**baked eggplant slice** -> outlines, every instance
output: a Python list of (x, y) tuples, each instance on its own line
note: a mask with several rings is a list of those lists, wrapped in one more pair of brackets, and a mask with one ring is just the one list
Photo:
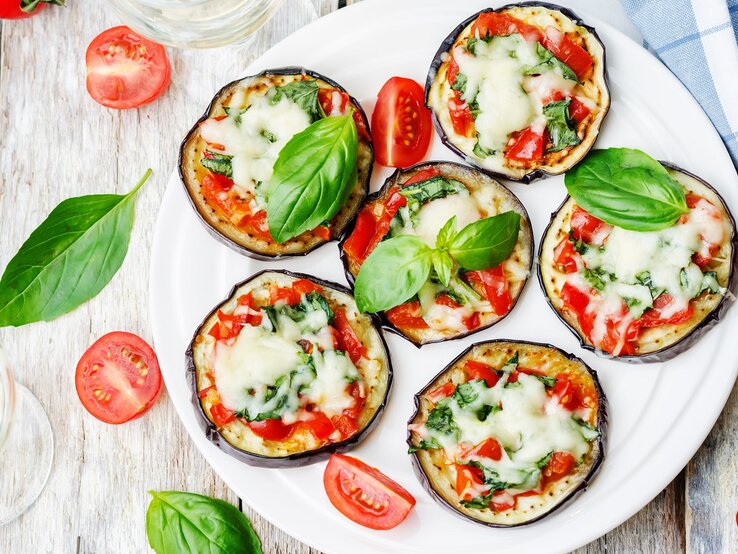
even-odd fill
[(738, 283), (735, 276), (737, 245), (735, 222), (724, 201), (715, 189), (699, 177), (666, 162), (660, 162), (672, 177), (684, 190), (690, 211), (669, 228), (654, 232), (628, 231), (605, 223), (585, 211), (569, 196), (553, 215), (541, 242), (539, 253), (539, 281), (550, 305), (567, 327), (579, 337), (583, 348), (620, 360), (639, 363), (666, 361), (686, 350), (714, 325), (733, 301)]
[(491, 527), (512, 527), (533, 523), (553, 512), (586, 488), (599, 470), (604, 457), (607, 426), (606, 400), (595, 372), (578, 358), (550, 345), (496, 340), (472, 345), (453, 361), (415, 396), (416, 411), (408, 423), (408, 442), (416, 475), (434, 500), (461, 517)]
[[(509, 211), (517, 213), (520, 217), (518, 238), (509, 256), (497, 266), (479, 271), (465, 271), (455, 266), (448, 286), (442, 285), (434, 271), (415, 297), (406, 302), (379, 314), (385, 327), (409, 340), (417, 346), (462, 337), (494, 325), (512, 310), (530, 274), (533, 255), (533, 241), (530, 221), (523, 205), (514, 194), (494, 179), (474, 168), (451, 162), (426, 162), (392, 173), (380, 190), (368, 197), (340, 248), (347, 279), (353, 284), (364, 262), (378, 244), (385, 239), (405, 235), (418, 236), (431, 247), (435, 246), (440, 230), (451, 217), (456, 216), (457, 230), (473, 222)], [(376, 287), (387, 286), (378, 281)]]
[[(366, 116), (358, 102), (337, 83), (315, 72), (298, 67), (269, 70), (228, 84), (217, 93), (205, 113), (192, 128), (181, 145), (179, 164), (180, 176), (192, 205), (208, 232), (218, 240), (242, 254), (260, 260), (306, 254), (329, 240), (338, 240), (354, 216), (367, 192), (373, 163), (373, 153)], [(305, 232), (283, 243), (276, 243), (270, 235), (265, 208), (265, 195), (279, 151), (293, 136), (320, 118), (346, 114), (352, 109), (358, 133), (358, 150), (355, 183), (344, 205), (327, 224)]]
[(551, 4), (529, 2), (482, 10), (461, 23), (442, 43), (431, 65), (426, 82), (425, 102), (432, 112), (435, 126), (445, 145), (466, 161), (491, 174), (526, 183), (545, 175), (561, 174), (579, 162), (594, 144), (610, 104), (610, 98), (606, 78), (604, 47), (593, 28), (586, 25), (571, 11)]
[(326, 458), (332, 453), (348, 450), (364, 438), (377, 422), (387, 400), (392, 380), (390, 358), (378, 325), (371, 315), (359, 313), (349, 290), (342, 286), (306, 275), (267, 269), (234, 286), (228, 298), (211, 312), (198, 328), (186, 353), (186, 367), (194, 406), (207, 437), (225, 452), (249, 464), (265, 467), (301, 466)]

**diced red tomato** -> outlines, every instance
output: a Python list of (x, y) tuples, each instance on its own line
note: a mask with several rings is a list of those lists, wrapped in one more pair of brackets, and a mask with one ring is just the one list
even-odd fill
[(248, 426), (254, 434), (266, 440), (277, 441), (281, 441), (287, 438), (295, 431), (295, 425), (287, 425), (283, 423), (281, 419), (268, 419), (261, 421), (256, 421), (248, 422)]
[(270, 304), (274, 304), (280, 301), (283, 301), (290, 305), (296, 304), (300, 301), (301, 297), (291, 286), (287, 287), (283, 287), (273, 284), (270, 287), (270, 295), (269, 300)]
[(314, 228), (313, 233), (323, 240), (326, 241), (330, 240), (330, 230), (328, 227), (324, 226), (319, 226), (319, 227)]
[(542, 32), (537, 27), (530, 25), (519, 19), (506, 14), (494, 12), (483, 12), (477, 19), (472, 26), (471, 33), (483, 38), (488, 35), (493, 36), (504, 36), (517, 33), (522, 35), (529, 42), (541, 41), (543, 37)]
[[(350, 98), (348, 94), (337, 89), (324, 88), (320, 88), (318, 92), (318, 100), (323, 111), (327, 116), (336, 115), (345, 115), (350, 103)], [(354, 110), (353, 115), (353, 119), (356, 126), (359, 138), (367, 141), (371, 140), (363, 117), (359, 110)]]
[(572, 96), (571, 101), (568, 107), (569, 114), (570, 118), (578, 124), (582, 122), (589, 114), (591, 110), (583, 103), (576, 98)]
[(594, 61), (590, 54), (561, 31), (553, 26), (550, 26), (545, 29), (545, 34), (542, 41), (543, 46), (547, 48), (554, 56), (573, 70), (581, 80), (594, 63)]
[(564, 272), (568, 274), (577, 272), (581, 262), (581, 257), (575, 250), (572, 243), (568, 237), (563, 237), (554, 250), (554, 263), (563, 268)]
[(423, 329), (428, 328), (428, 325), (422, 317), (422, 313), (418, 301), (408, 302), (392, 308), (386, 311), (386, 316), (392, 324), (399, 328)]
[(218, 340), (226, 340), (238, 336), (241, 330), (244, 325), (250, 325), (255, 326), (260, 325), (263, 317), (261, 313), (254, 313), (259, 311), (254, 305), (252, 293), (251, 292), (240, 296), (237, 301), (239, 305), (248, 307), (248, 312), (239, 314), (230, 314), (218, 309), (218, 323), (209, 330), (208, 334)]
[(492, 497), (491, 503), (492, 507), (495, 511), (500, 512), (508, 510), (515, 508), (516, 504), (516, 497), (510, 493), (502, 491), (497, 491)]
[(469, 501), (480, 495), (480, 487), (484, 484), (482, 471), (476, 467), (464, 465), (455, 464), (457, 474), (456, 485), (456, 491), (461, 501)]
[(314, 412), (310, 412), (310, 418), (304, 421), (299, 422), (306, 426), (318, 440), (326, 440), (336, 429), (331, 420), (322, 412), (316, 411)]
[[(724, 238), (723, 232), (719, 237), (712, 237), (709, 241), (705, 236), (700, 235), (701, 243), (700, 250), (693, 255), (692, 259), (695, 264), (704, 269), (717, 253)], [(686, 199), (687, 205), (692, 211), (699, 210), (705, 213), (708, 217), (718, 221), (722, 220), (722, 215), (719, 209), (711, 202), (705, 198), (694, 194), (687, 194)], [(691, 217), (692, 212), (685, 214), (684, 219)]]
[(561, 297), (565, 308), (572, 312), (577, 318), (584, 334), (589, 338), (593, 327), (594, 314), (587, 314), (587, 308), (590, 302), (590, 299), (593, 292), (588, 293), (567, 282), (563, 286), (561, 290)]
[(271, 243), (273, 240), (269, 230), (267, 219), (267, 215), (265, 210), (260, 210), (255, 214), (246, 216), (239, 222), (238, 226), (256, 237)]
[(402, 184), (402, 186), (408, 186), (408, 185), (425, 181), (440, 175), (440, 171), (435, 167), (430, 167), (419, 171), (418, 170), (415, 174)]
[(520, 367), (519, 367), (514, 371), (512, 372), (508, 378), (507, 382), (513, 383), (517, 382), (520, 374), (546, 376), (545, 372), (538, 370)]
[(334, 311), (335, 316), (334, 323), (338, 336), (337, 335), (339, 349), (347, 352), (353, 363), (357, 363), (360, 358), (366, 355), (366, 348), (356, 335), (347, 318), (345, 312), (342, 308), (336, 308)]
[(547, 483), (556, 481), (570, 474), (576, 465), (576, 461), (572, 453), (566, 452), (555, 451), (543, 471), (544, 478)]
[(217, 389), (214, 384), (209, 387), (207, 387), (203, 389), (198, 393), (198, 397), (201, 399), (205, 398), (211, 391), (216, 391)]
[(454, 132), (458, 135), (469, 137), (474, 136), (475, 129), (474, 126), (474, 119), (467, 103), (459, 99), (454, 96), (448, 100), (449, 115), (451, 120)]
[(450, 381), (440, 386), (427, 393), (426, 396), (429, 400), (435, 404), (440, 400), (449, 397), (453, 394), (456, 389), (456, 385)]
[(222, 175), (213, 173), (209, 173), (201, 180), (201, 191), (205, 199), (209, 205), (220, 210), (228, 219), (234, 214), (238, 212), (240, 208), (239, 204), (235, 200), (228, 192), (233, 188), (234, 184), (232, 180)]
[(476, 329), (480, 324), (480, 317), (478, 312), (472, 312), (471, 314), (463, 318), (463, 323), (465, 327), (469, 330)]
[(223, 427), (229, 423), (235, 420), (235, 415), (233, 411), (226, 408), (221, 403), (217, 403), (210, 406), (210, 414), (215, 424), (219, 429)]
[(342, 439), (347, 438), (354, 435), (358, 430), (358, 428), (355, 420), (345, 415), (338, 416), (333, 416), (331, 419), (333, 425), (341, 434)]
[[(399, 186), (389, 192), (388, 199), (384, 206), (378, 205), (367, 205), (360, 211), (353, 231), (344, 244), (344, 252), (355, 262), (362, 263), (382, 239), (389, 229), (391, 221), (399, 209), (407, 204), (407, 199), (399, 193)], [(381, 209), (381, 215), (375, 215), (374, 209)]]
[(441, 294), (436, 297), (435, 302), (440, 305), (446, 306), (452, 308), (459, 308), (462, 306), (449, 296), (446, 294)]
[(643, 328), (650, 328), (668, 324), (675, 325), (683, 323), (689, 320), (695, 312), (690, 302), (686, 308), (665, 318), (662, 314), (674, 301), (673, 297), (667, 294), (662, 294), (654, 300), (653, 307), (645, 311), (641, 318), (636, 321), (636, 325)]
[[(447, 71), (447, 80), (449, 85), (453, 86), (456, 80), (459, 71), (459, 67), (452, 53), (451, 55)], [(455, 90), (454, 92), (457, 98), (461, 97), (460, 96), (460, 92)]]
[(311, 292), (322, 292), (323, 288), (319, 285), (309, 280), (305, 279), (298, 279), (291, 285), (293, 290), (300, 298), (305, 295)]
[(494, 387), (500, 378), (495, 371), (488, 365), (474, 360), (468, 360), (465, 365), (465, 371), (468, 381), (479, 380), (484, 380), (489, 388)]
[(502, 457), (502, 448), (499, 442), (495, 439), (490, 437), (491, 438), (486, 439), (480, 443), (468, 449), (463, 449), (459, 452), (459, 456), (463, 458), (470, 458), (474, 457), (487, 458), (498, 462)]
[(512, 301), (509, 289), (509, 284), (504, 273), (503, 265), (501, 264), (493, 268), (477, 271), (466, 272), (465, 276), (470, 283), (482, 285), (485, 297), (490, 303), (495, 314), (500, 315), (504, 315), (508, 313), (512, 307)]
[(598, 246), (602, 246), (614, 227), (593, 216), (578, 206), (575, 206), (570, 217), (570, 224), (573, 237), (577, 240), (581, 240), (587, 244)]
[(544, 152), (544, 142), (545, 144), (544, 134), (538, 133), (529, 127), (517, 134), (513, 134), (512, 142), (507, 148), (504, 153), (504, 157), (508, 159), (520, 161), (537, 161), (542, 159)]
[(366, 399), (362, 394), (362, 390), (358, 383), (355, 382), (349, 385), (348, 389), (349, 393), (355, 400), (354, 405), (350, 408), (344, 410), (343, 414), (354, 421), (358, 419), (364, 407)]
[(561, 374), (557, 376), (556, 384), (554, 385), (552, 395), (559, 399), (559, 404), (568, 410), (573, 411), (583, 406), (582, 402), (581, 387), (574, 384), (567, 376)]
[(416, 502), (413, 496), (401, 486), (378, 470), (353, 457), (333, 453), (326, 467), (323, 478), (324, 487), (330, 501), (340, 512), (353, 521), (368, 528), (382, 530), (390, 529), (400, 524), (407, 516)]

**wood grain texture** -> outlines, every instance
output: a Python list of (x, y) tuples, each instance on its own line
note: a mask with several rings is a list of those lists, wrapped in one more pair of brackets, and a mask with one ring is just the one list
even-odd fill
[[(191, 443), (165, 392), (147, 417), (116, 428), (100, 423), (82, 410), (74, 391), (74, 366), (85, 348), (105, 331), (128, 330), (150, 340), (148, 282), (150, 247), (160, 199), (176, 160), (178, 143), (221, 84), (240, 76), (242, 68), (280, 39), (311, 20), (314, 15), (293, 0), (245, 47), (200, 51), (170, 51), (173, 81), (165, 96), (146, 108), (122, 112), (109, 111), (93, 103), (84, 90), (84, 54), (87, 44), (99, 31), (119, 23), (101, 1), (75, 0), (65, 9), (52, 8), (28, 21), (2, 23), (0, 33), (0, 268), (4, 267), (26, 237), (59, 201), (70, 196), (107, 192), (127, 192), (149, 165), (155, 174), (139, 195), (135, 226), (127, 259), (108, 287), (90, 303), (54, 322), (0, 330), (0, 341), (13, 363), (18, 379), (35, 392), (48, 411), (56, 439), (55, 459), (49, 483), (36, 505), (18, 521), (0, 529), (0, 553), (136, 553), (148, 551), (144, 525), (149, 489), (186, 490), (216, 496), (240, 506), (240, 501), (213, 472)], [(687, 468), (653, 502), (621, 526), (577, 552), (581, 553), (686, 552), (710, 553), (738, 552), (738, 528), (734, 519), (738, 503), (738, 388), (705, 444)], [(244, 504), (243, 511), (251, 519), (268, 554), (319, 554), (275, 528)], [(353, 0), (314, 0), (317, 14), (324, 15)]]

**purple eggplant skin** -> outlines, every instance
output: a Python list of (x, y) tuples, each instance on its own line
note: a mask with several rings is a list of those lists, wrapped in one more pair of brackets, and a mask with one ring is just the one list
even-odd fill
[[(539, 521), (562, 508), (584, 492), (599, 472), (603, 463), (607, 446), (608, 424), (608, 403), (596, 372), (575, 355), (566, 352), (551, 344), (528, 341), (512, 341), (508, 339), (494, 339), (473, 344), (467, 348), (432, 378), (426, 386), (414, 396), (415, 410), (406, 425), (411, 425), (418, 414), (420, 409), (420, 399), (444, 373), (450, 370), (469, 352), (477, 346), (486, 346), (506, 342), (514, 342), (523, 346), (528, 345), (532, 346), (549, 348), (557, 351), (568, 359), (580, 364), (585, 368), (592, 378), (598, 399), (598, 407), (597, 430), (601, 433), (596, 442), (598, 455), (588, 473), (577, 488), (563, 498), (553, 508), (530, 520), (515, 524), (501, 524), (480, 521), (460, 512), (443, 498), (435, 489), (433, 484), (422, 468), (416, 452), (409, 454), (415, 474), (423, 487), (438, 504), (464, 520), (488, 527), (499, 528), (509, 528), (525, 526)], [(408, 447), (412, 447), (412, 433), (408, 427), (407, 440)]]
[[(553, 305), (546, 291), (541, 269), (542, 264), (538, 263), (537, 277), (539, 285), (547, 302), (558, 318), (579, 340), (581, 348), (594, 353), (603, 358), (635, 364), (662, 363), (670, 360), (689, 349), (693, 345), (718, 323), (735, 300), (738, 289), (738, 278), (735, 271), (738, 266), (738, 237), (735, 220), (723, 198), (715, 188), (700, 177), (670, 162), (658, 161), (666, 168), (680, 172), (696, 180), (716, 194), (721, 201), (728, 217), (732, 230), (731, 242), (732, 250), (731, 271), (727, 287), (728, 292), (724, 295), (718, 306), (714, 309), (688, 334), (675, 343), (651, 353), (640, 355), (614, 356), (591, 345), (584, 336), (563, 317)], [(545, 237), (558, 213), (570, 198), (567, 194), (559, 207), (552, 213), (549, 223), (543, 233), (539, 246), (537, 258), (540, 262)]]
[(317, 278), (311, 275), (276, 269), (265, 269), (234, 285), (225, 299), (206, 315), (198, 326), (185, 353), (185, 366), (186, 378), (191, 391), (191, 400), (198, 422), (206, 437), (221, 450), (240, 461), (252, 466), (268, 468), (284, 468), (299, 467), (315, 463), (329, 458), (331, 454), (349, 451), (364, 439), (376, 426), (389, 399), (393, 381), (393, 371), (390, 353), (376, 317), (372, 313), (373, 326), (376, 330), (387, 356), (387, 385), (384, 398), (369, 423), (353, 436), (343, 441), (326, 445), (316, 450), (302, 452), (282, 457), (271, 457), (249, 452), (236, 447), (226, 440), (205, 413), (198, 395), (197, 376), (193, 353), (196, 338), (203, 325), (216, 313), (220, 306), (231, 298), (240, 287), (265, 273), (279, 273), (297, 279), (306, 279), (323, 287), (351, 295), (351, 291), (346, 287), (337, 283)]
[[(560, 12), (578, 25), (586, 29), (602, 45), (603, 51), (602, 63), (604, 68), (605, 88), (610, 98), (609, 76), (607, 72), (606, 49), (603, 42), (594, 28), (584, 23), (582, 19), (575, 13), (567, 8), (552, 3), (531, 1), (531, 2), (510, 3), (498, 8), (486, 8), (472, 15), (461, 23), (444, 39), (432, 60), (426, 80), (425, 89), (425, 104), (431, 112), (433, 123), (437, 133), (446, 147), (479, 170), (493, 177), (529, 184), (538, 179), (546, 177), (552, 174), (540, 168), (532, 171), (520, 178), (514, 178), (503, 173), (495, 172), (477, 165), (448, 138), (434, 110), (430, 108), (428, 99), (431, 87), (434, 81), (439, 68), (443, 62), (442, 55), (449, 51), (463, 30), (483, 13), (494, 12), (500, 12), (513, 7), (541, 7)], [(604, 111), (609, 111), (609, 102)], [(590, 148), (594, 147), (595, 140)]]
[[(408, 172), (420, 171), (432, 167), (440, 167), (460, 172), (479, 171), (477, 167), (469, 166), (455, 162), (443, 161), (427, 161), (406, 168), (396, 169), (387, 179), (379, 190), (367, 196), (362, 204), (362, 209), (365, 204), (376, 200)], [(517, 296), (513, 301), (510, 311), (499, 319), (489, 324), (452, 337), (425, 342), (417, 342), (406, 335), (387, 318), (385, 312), (374, 313), (379, 319), (384, 329), (405, 339), (418, 349), (425, 345), (460, 339), (492, 327), (508, 316), (514, 309), (527, 284), (529, 278), (527, 278)], [(353, 233), (357, 219), (355, 217), (347, 229), (343, 238), (338, 245), (339, 255), (344, 267), (345, 276), (352, 289), (356, 279), (349, 270), (349, 260), (343, 248), (346, 241)], [(529, 227), (531, 226), (528, 213), (522, 202), (518, 201), (519, 207)], [(533, 260), (534, 242), (531, 234), (531, 241), (529, 247), (530, 260)], [(507, 189), (513, 197), (518, 198), (512, 192)]]
[[(219, 242), (227, 246), (238, 253), (259, 261), (269, 261), (281, 258), (304, 256), (327, 243), (340, 240), (345, 234), (345, 230), (355, 218), (360, 208), (362, 202), (358, 201), (358, 206), (339, 236), (317, 244), (311, 248), (303, 252), (292, 254), (282, 254), (272, 255), (256, 252), (236, 242), (222, 233), (207, 221), (199, 211), (186, 186), (183, 169), (185, 148), (191, 136), (197, 131), (200, 124), (208, 118), (218, 99), (230, 89), (245, 79), (268, 76), (289, 75), (306, 75), (323, 81), (335, 88), (347, 94), (346, 90), (335, 81), (315, 71), (301, 67), (291, 66), (280, 68), (268, 69), (254, 75), (241, 78), (224, 85), (214, 96), (203, 114), (192, 127), (181, 143), (178, 160), (178, 172), (188, 200), (198, 218), (209, 234)], [(373, 142), (369, 141), (369, 147), (371, 156), (366, 177), (363, 184), (363, 197), (368, 194), (373, 166), (374, 156)], [(367, 130), (369, 130), (369, 121), (363, 108), (356, 98), (349, 95), (350, 102), (356, 107), (362, 118)]]

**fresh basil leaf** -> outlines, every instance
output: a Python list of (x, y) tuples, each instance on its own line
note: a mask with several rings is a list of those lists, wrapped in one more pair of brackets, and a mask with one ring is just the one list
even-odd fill
[(450, 218), (446, 222), (440, 229), (436, 239), (436, 248), (442, 249), (447, 247), (456, 234), (456, 227), (457, 219), (455, 215)]
[(274, 166), (274, 172), (267, 190), (267, 219), (271, 235), (276, 242), (282, 243), (333, 218), (345, 203), (356, 181), (356, 165), (358, 146), (357, 130), (351, 115), (322, 118), (292, 137), (280, 152)]
[(459, 407), (463, 408), (465, 406), (472, 403), (478, 399), (479, 395), (479, 385), (474, 381), (462, 383), (457, 386), (451, 398), (455, 400)]
[(537, 374), (533, 374), (531, 375), (537, 378), (537, 379), (543, 383), (546, 388), (551, 388), (555, 386), (557, 379), (554, 377), (546, 376)]
[(460, 500), (460, 504), (467, 508), (472, 509), (485, 509), (489, 507), (490, 499), (491, 501), (492, 494), (482, 496), (473, 498), (472, 500)]
[(498, 472), (488, 467), (477, 461), (472, 461), (465, 465), (469, 465), (475, 467), (481, 470), (483, 474), (483, 482), (491, 487), (492, 491), (505, 489), (510, 487), (510, 484), (500, 479)]
[(357, 305), (361, 312), (377, 312), (397, 306), (414, 296), (428, 279), (431, 267), (432, 250), (419, 238), (411, 235), (402, 235), (381, 242), (371, 253), (363, 263), (355, 282), (354, 292)]
[(309, 306), (314, 310), (323, 310), (326, 314), (328, 322), (332, 323), (335, 317), (334, 312), (324, 297), (318, 291), (310, 291), (302, 300), (302, 302)]
[(274, 87), (274, 93), (271, 99), (272, 103), (276, 104), (285, 96), (292, 100), (310, 116), (312, 123), (326, 116), (325, 115), (320, 105), (318, 96), (319, 90), (318, 83), (314, 80), (299, 80), (280, 86)]
[[(459, 92), (463, 97), (467, 81), (467, 76), (461, 73), (457, 73), (455, 79), (454, 83), (451, 87), (451, 89)], [(467, 47), (468, 49), (468, 42)]]
[(553, 455), (553, 451), (551, 451), (537, 462), (536, 463), (537, 468), (542, 470), (548, 464), (551, 459)]
[(616, 276), (599, 267), (594, 268), (585, 268), (583, 272), (583, 276), (590, 286), (599, 291), (603, 291), (607, 285), (607, 284), (616, 280)]
[(582, 435), (585, 440), (590, 441), (595, 439), (599, 437), (600, 433), (598, 429), (584, 420), (575, 416), (572, 416), (572, 419), (576, 424), (579, 431)]
[(463, 184), (455, 180), (450, 179), (448, 180), (441, 177), (432, 177), (432, 178), (405, 186), (398, 192), (409, 200), (413, 200), (420, 204), (433, 200), (445, 197), (459, 192), (466, 188)]
[(448, 248), (448, 252), (462, 268), (469, 270), (481, 270), (497, 266), (509, 256), (517, 241), (520, 225), (520, 215), (512, 210), (501, 214), (476, 221), (463, 228), (452, 240)]
[(538, 42), (535, 49), (539, 59), (538, 65), (526, 67), (523, 71), (523, 75), (536, 75), (544, 73), (555, 68), (559, 68), (563, 77), (568, 80), (580, 82), (575, 72), (567, 65), (554, 56), (552, 52), (547, 49)]
[(543, 113), (546, 118), (546, 127), (553, 146), (546, 151), (551, 152), (556, 152), (568, 147), (578, 145), (581, 141), (577, 133), (575, 124), (569, 115), (569, 106), (572, 100), (568, 99), (549, 103), (543, 107)]
[(427, 428), (435, 430), (445, 435), (456, 435), (459, 430), (457, 425), (453, 418), (453, 414), (450, 408), (446, 405), (436, 405), (429, 414), (425, 424)]
[(688, 212), (684, 189), (670, 177), (666, 169), (658, 162), (640, 150), (624, 148), (610, 148), (592, 151), (588, 156), (565, 175), (565, 184), (568, 192), (579, 206), (594, 216), (612, 225), (635, 231), (658, 231), (672, 226), (681, 215)]
[(277, 313), (275, 308), (274, 305), (264, 306), (260, 309), (267, 314), (269, 320), (272, 328), (272, 332), (278, 332), (279, 328), (278, 319)]
[(494, 150), (490, 150), (485, 148), (480, 145), (478, 137), (477, 136), (477, 141), (473, 148), (473, 153), (477, 158), (483, 159), (492, 155), (496, 153)]
[(493, 405), (485, 404), (478, 410), (476, 414), (479, 421), (486, 421), (489, 415), (496, 413), (503, 409), (498, 405)]
[(454, 263), (452, 258), (447, 253), (436, 250), (432, 251), (432, 265), (441, 284), (448, 286), (450, 281)]
[(48, 3), (48, 4), (65, 6), (65, 0), (20, 0), (20, 6), (21, 10), (27, 13), (33, 13), (37, 6), (41, 3)]
[(0, 326), (19, 326), (38, 321), (50, 321), (72, 310), (99, 293), (112, 278), (120, 267), (126, 255), (134, 218), (135, 195), (151, 174), (150, 168), (135, 187), (126, 195), (94, 195), (71, 198), (61, 202), (31, 234), (8, 264), (0, 281)]
[(708, 271), (703, 274), (703, 277), (698, 295), (705, 291), (709, 291), (710, 294), (716, 294), (720, 292), (721, 288), (719, 283), (717, 279), (717, 273), (714, 271)]
[(277, 136), (272, 133), (266, 129), (262, 129), (260, 132), (260, 135), (265, 138), (268, 142), (273, 143), (277, 142), (278, 139)]
[(201, 159), (201, 165), (206, 168), (215, 173), (223, 175), (230, 179), (232, 178), (232, 156), (206, 150), (205, 154)]
[(226, 115), (232, 118), (234, 123), (236, 127), (239, 127), (241, 123), (241, 116), (252, 106), (250, 105), (237, 111), (232, 108), (228, 106), (224, 106), (223, 109)]
[(407, 453), (413, 453), (419, 450), (438, 449), (443, 448), (433, 436), (429, 440), (421, 439), (417, 445), (410, 446)]
[(247, 518), (235, 507), (227, 502), (193, 493), (173, 491), (148, 491), (152, 496), (146, 515), (146, 530), (150, 547), (158, 554), (201, 554), (206, 552), (210, 554), (262, 554), (261, 542)]

